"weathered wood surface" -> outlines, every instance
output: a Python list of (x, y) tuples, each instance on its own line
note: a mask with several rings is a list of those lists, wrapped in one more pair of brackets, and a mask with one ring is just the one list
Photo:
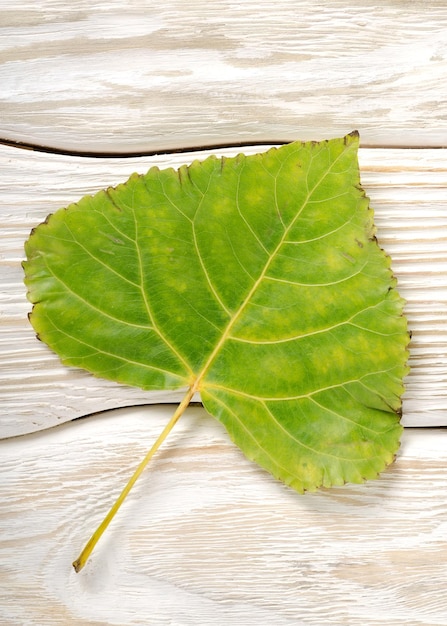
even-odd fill
[[(293, 0), (231, 2), (119, 0), (24, 0), (17, 4), (0, 0), (0, 140), (26, 142), (62, 150), (120, 154), (210, 145), (329, 138), (360, 129), (363, 148), (360, 153), (362, 181), (375, 209), (380, 242), (392, 256), (413, 334), (404, 421), (408, 425), (447, 424), (447, 151), (431, 149), (447, 146), (447, 5), (444, 0), (329, 1)], [(189, 409), (124, 506), (83, 572), (76, 576), (70, 564), (170, 415), (172, 406), (123, 409), (0, 442), (2, 480), (0, 484), (0, 623), (6, 626), (77, 625), (224, 626), (322, 626), (445, 626), (447, 622), (445, 583), (447, 578), (446, 429), (406, 429), (397, 462), (377, 481), (299, 497), (245, 459), (229, 441), (221, 426), (196, 406)], [(155, 164), (176, 166), (204, 153), (110, 160), (37, 153), (2, 145), (0, 155), (0, 438), (43, 429), (93, 411), (168, 399), (104, 382), (61, 365), (37, 340), (25, 317), (28, 310), (20, 265), (28, 231), (55, 209)]]
[(0, 0), (0, 137), (66, 149), (117, 152), (213, 145), (223, 142), (277, 141), (342, 136), (354, 126), (360, 130), (365, 145), (447, 146), (447, 5), (444, 0), (329, 1), (299, 0), (258, 0), (207, 2), (200, 0), (109, 1), (25, 0), (16, 4)]
[(2, 536), (0, 574), (0, 617), (4, 626), (22, 626), (102, 624), (164, 626), (300, 626), (304, 625), (395, 626), (444, 626), (447, 622), (447, 502), (446, 498), (447, 434), (446, 430), (406, 429), (397, 462), (376, 481), (301, 496), (280, 484), (249, 461), (230, 443), (222, 427), (199, 408), (188, 409), (167, 444), (141, 479), (81, 573), (75, 575), (71, 563), (172, 411), (172, 407), (151, 407), (89, 418), (23, 438), (0, 442), (2, 464), (0, 532)]
[[(0, 438), (42, 429), (81, 416), (106, 409), (181, 398), (183, 394), (149, 393), (97, 379), (82, 371), (62, 366), (57, 357), (37, 340), (26, 316), (31, 307), (26, 300), (21, 264), (24, 243), (32, 227), (44, 220), (47, 214), (105, 186), (122, 182), (134, 171), (145, 172), (150, 165), (177, 166), (207, 153), (180, 154), (131, 159), (91, 159), (38, 153), (0, 145), (0, 198), (0, 223), (2, 230), (2, 257), (0, 261), (0, 287), (3, 294), (0, 333)], [(392, 257), (394, 270), (407, 303), (406, 310), (413, 335), (411, 346), (411, 372), (408, 378), (404, 409), (404, 424), (428, 426), (447, 424), (447, 215), (446, 206), (447, 150), (360, 149), (360, 161), (363, 184), (374, 208), (380, 243)], [(225, 154), (234, 154), (239, 151), (226, 149)], [(262, 149), (251, 147), (246, 152)]]

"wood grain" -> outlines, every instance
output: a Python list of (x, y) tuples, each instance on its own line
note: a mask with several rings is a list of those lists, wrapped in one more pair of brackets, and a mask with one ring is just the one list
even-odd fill
[(12, 8), (11, 3), (0, 3), (0, 137), (71, 150), (118, 153), (252, 141), (285, 141), (344, 135), (354, 127), (360, 130), (365, 146), (447, 146), (447, 6), (444, 0), (330, 1), (297, 0), (221, 2), (166, 0), (97, 1), (25, 0)]
[[(63, 367), (56, 356), (37, 340), (27, 318), (30, 306), (26, 299), (21, 263), (24, 243), (30, 231), (51, 212), (103, 187), (123, 182), (135, 170), (143, 173), (152, 165), (177, 167), (198, 157), (206, 157), (207, 152), (179, 154), (132, 159), (93, 159), (38, 153), (0, 145), (0, 198), (0, 226), (2, 230), (2, 254), (0, 260), (1, 317), (0, 334), (0, 437), (7, 437), (47, 428), (71, 419), (107, 409), (165, 401), (180, 400), (183, 394), (150, 393), (101, 380), (79, 370)], [(407, 300), (406, 310), (413, 335), (411, 346), (411, 373), (408, 377), (404, 408), (404, 424), (426, 426), (447, 424), (447, 214), (445, 208), (445, 183), (447, 172), (447, 150), (360, 149), (361, 179), (375, 211), (379, 242), (391, 256), (402, 294)], [(236, 154), (241, 149), (227, 149), (224, 154)], [(245, 152), (252, 153), (263, 148), (248, 147)]]
[(167, 626), (256, 626), (271, 623), (277, 626), (322, 625), (377, 626), (442, 626), (447, 623), (447, 597), (443, 591), (447, 574), (447, 505), (445, 497), (445, 469), (447, 462), (447, 430), (406, 429), (397, 462), (376, 481), (298, 496), (244, 458), (229, 441), (222, 427), (199, 408), (190, 408), (138, 484), (81, 573), (75, 574), (70, 564), (172, 412), (171, 406), (117, 411), (0, 443), (2, 461), (0, 543), (1, 622), (7, 626), (21, 626), (101, 624)]
[[(406, 429), (397, 462), (375, 482), (299, 496), (247, 461), (228, 439), (222, 427), (199, 407), (190, 407), (102, 539), (86, 568), (76, 576), (71, 563), (171, 414), (172, 406), (126, 408), (50, 427), (99, 410), (175, 399), (174, 395), (151, 394), (101, 381), (79, 371), (61, 367), (57, 358), (36, 340), (25, 316), (29, 309), (22, 280), (23, 244), (31, 228), (56, 209), (154, 165), (176, 167), (208, 152), (110, 160), (38, 153), (2, 145), (0, 151), (0, 437), (0, 451), (2, 478), (0, 485), (0, 624), (7, 626), (77, 625), (224, 626), (445, 626), (447, 619), (445, 584), (447, 578), (446, 429)], [(379, 240), (392, 257), (413, 334), (410, 375), (404, 405), (404, 423), (408, 425), (447, 425), (447, 150), (430, 148), (447, 147), (447, 5), (444, 0), (331, 0), (223, 1), (137, 0), (23, 0), (17, 4), (0, 0), (0, 139), (86, 153), (136, 153), (212, 145), (330, 138), (360, 129), (363, 148), (360, 152), (362, 181), (376, 211)], [(261, 149), (244, 147), (247, 154)]]

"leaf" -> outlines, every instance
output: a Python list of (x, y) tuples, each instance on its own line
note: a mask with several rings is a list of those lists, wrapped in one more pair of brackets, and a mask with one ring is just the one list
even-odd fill
[(408, 332), (401, 299), (387, 257), (375, 241), (372, 211), (360, 186), (357, 158), (358, 133), (318, 143), (293, 143), (258, 155), (207, 159), (176, 170), (152, 168), (146, 175), (134, 175), (124, 184), (102, 191), (55, 213), (33, 231), (26, 245), (26, 282), (33, 307), (30, 319), (39, 337), (69, 365), (83, 368), (98, 376), (147, 389), (187, 389), (187, 402), (197, 390), (207, 411), (222, 422), (237, 445), (250, 458), (299, 492), (373, 478), (394, 458), (401, 432), (399, 420), (407, 356)]

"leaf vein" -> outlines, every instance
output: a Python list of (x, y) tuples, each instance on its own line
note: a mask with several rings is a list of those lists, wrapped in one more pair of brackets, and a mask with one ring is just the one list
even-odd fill
[(237, 210), (241, 218), (244, 222), (250, 231), (260, 247), (261, 247), (268, 256), (269, 252), (262, 241), (258, 236), (245, 216), (241, 210), (240, 201), (240, 191), (242, 172), (246, 166), (245, 162), (244, 162), (238, 173), (238, 178), (236, 186), (236, 198), (235, 202)]
[(298, 219), (305, 207), (310, 196), (334, 167), (345, 151), (343, 151), (332, 161), (324, 173), (309, 192), (303, 202), (301, 207), (297, 212), (274, 250), (266, 261), (264, 268), (236, 312), (230, 320), (225, 330), (222, 334), (214, 349), (211, 353), (202, 370), (197, 379), (203, 379), (203, 378), (225, 342), (229, 336), (232, 328), (251, 299), (257, 288), (264, 278), (269, 268), (271, 263), (291, 229)]
[(300, 477), (290, 471), (290, 468), (284, 466), (279, 463), (264, 446), (262, 446), (258, 440), (254, 435), (253, 432), (248, 429), (244, 423), (239, 417), (221, 398), (217, 398), (213, 395), (214, 401), (224, 407), (226, 411), (232, 415), (234, 419), (248, 436), (256, 445), (261, 452), (265, 454), (274, 464), (278, 468), (282, 470), (287, 474), (293, 476), (301, 481)]
[(360, 269), (340, 279), (329, 282), (323, 283), (306, 283), (284, 279), (279, 278), (271, 276), (266, 276), (265, 279), (268, 280), (292, 285), (296, 286), (307, 287), (328, 287), (340, 284), (349, 280), (361, 274), (364, 270), (367, 265), (368, 261), (365, 262)]
[(349, 458), (338, 455), (332, 454), (326, 451), (316, 449), (309, 445), (304, 443), (299, 439), (293, 435), (281, 424), (270, 410), (267, 405), (263, 402), (265, 409), (270, 416), (272, 420), (277, 424), (278, 428), (284, 432), (289, 438), (303, 448), (308, 450), (318, 456), (322, 456), (339, 460), (350, 462), (355, 461), (359, 461), (363, 460), (362, 457), (354, 458)]
[(223, 310), (231, 317), (231, 312), (221, 298), (211, 279), (200, 250), (197, 238), (196, 225), (195, 219), (200, 209), (209, 190), (214, 172), (209, 178), (206, 190), (202, 193), (202, 197), (198, 205), (195, 217), (192, 223), (192, 231), (195, 250), (205, 279), (213, 295)]
[(138, 222), (134, 207), (134, 203), (133, 200), (131, 209), (135, 225), (135, 242), (137, 254), (137, 259), (140, 278), (140, 287), (143, 300), (147, 313), (149, 321), (155, 331), (159, 337), (171, 351), (183, 364), (190, 376), (194, 375), (190, 366), (184, 358), (174, 347), (168, 339), (162, 334), (157, 325), (153, 316), (148, 298), (144, 286), (144, 273), (142, 257), (139, 241)]
[(363, 327), (352, 322), (358, 315), (368, 310), (376, 308), (378, 304), (375, 304), (355, 313), (349, 318), (347, 320), (343, 320), (331, 326), (327, 326), (321, 329), (302, 333), (293, 336), (280, 339), (268, 340), (260, 340), (248, 339), (241, 337), (239, 337), (229, 334), (228, 338), (238, 342), (256, 345), (273, 345), (295, 341), (325, 333), (345, 325), (350, 325), (364, 331), (388, 337), (388, 336), (399, 335), (399, 333), (390, 333), (386, 334), (375, 331), (366, 327)]
[(78, 240), (72, 230), (68, 224), (66, 224), (67, 228), (72, 236), (73, 240), (79, 248), (80, 248), (92, 259), (109, 271), (114, 274), (125, 282), (137, 288), (139, 288), (138, 284), (132, 281), (111, 267), (102, 260), (94, 255), (91, 251)]
[(45, 262), (48, 270), (55, 280), (61, 284), (67, 292), (82, 302), (86, 306), (102, 316), (116, 322), (123, 324), (123, 325), (132, 327), (139, 328), (146, 330), (154, 330), (151, 325), (138, 324), (121, 319), (114, 316), (104, 311), (87, 300), (82, 296), (73, 290), (62, 278), (58, 276), (48, 264), (49, 263)]
[[(150, 365), (143, 361), (133, 360), (113, 352), (102, 349), (71, 334), (56, 325), (53, 320), (49, 320), (49, 321), (55, 330), (78, 344), (83, 345), (93, 350), (95, 354), (100, 354), (111, 357), (130, 365), (136, 365), (145, 369), (152, 370), (167, 374), (179, 378), (179, 382), (181, 379), (178, 373), (169, 370), (165, 368), (161, 368), (153, 365)], [(81, 357), (67, 357), (67, 359), (82, 360), (85, 356)]]
[(386, 374), (394, 370), (394, 366), (383, 370), (377, 370), (373, 372), (369, 372), (359, 377), (353, 379), (349, 379), (344, 381), (316, 389), (305, 393), (292, 396), (262, 396), (250, 393), (237, 389), (232, 388), (222, 384), (207, 381), (206, 388), (217, 389), (252, 399), (269, 402), (274, 402), (291, 401), (309, 398), (316, 394), (334, 389), (337, 389), (346, 385), (357, 383), (361, 384), (370, 391), (373, 391), (362, 382), (363, 380), (375, 375)]
[(360, 424), (354, 420), (345, 415), (343, 415), (334, 410), (329, 408), (317, 401), (313, 396), (308, 399), (317, 406), (321, 408), (325, 411), (331, 413), (335, 416), (343, 421), (349, 422), (355, 426), (357, 426), (374, 434), (378, 434), (378, 431), (363, 424)]

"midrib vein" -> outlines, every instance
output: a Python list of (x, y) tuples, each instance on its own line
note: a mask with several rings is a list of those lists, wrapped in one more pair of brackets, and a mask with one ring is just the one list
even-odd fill
[[(333, 168), (338, 161), (352, 146), (350, 145), (344, 149), (330, 165), (326, 171), (310, 190), (309, 190), (301, 207), (289, 225), (285, 230), (280, 240), (265, 265), (263, 270), (255, 282), (242, 303), (229, 322), (226, 328), (202, 369), (197, 376), (193, 386), (196, 391), (200, 391), (200, 387), (201, 383), (219, 352), (231, 333), (233, 327), (244, 309), (250, 301), (253, 295), (264, 278), (273, 260), (284, 243), (288, 235), (308, 203), (310, 198), (314, 192)], [(275, 184), (279, 173), (275, 175)]]

